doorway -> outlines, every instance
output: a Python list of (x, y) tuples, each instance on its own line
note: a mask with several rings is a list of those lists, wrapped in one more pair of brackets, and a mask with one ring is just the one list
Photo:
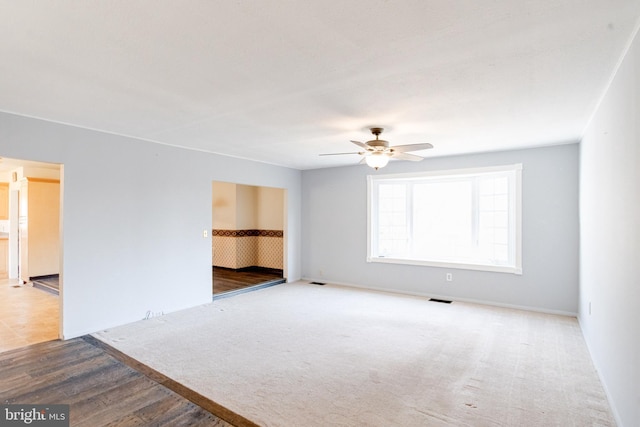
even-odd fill
[(225, 297), (286, 282), (285, 261), (286, 244), (284, 240), (286, 211), (286, 190), (278, 188), (254, 186), (217, 181), (212, 182), (212, 291), (214, 298)]
[(0, 158), (0, 336), (0, 351), (11, 349), (60, 338), (62, 329), (61, 308), (62, 291), (61, 280), (62, 265), (61, 258), (61, 211), (62, 165), (17, 159)]

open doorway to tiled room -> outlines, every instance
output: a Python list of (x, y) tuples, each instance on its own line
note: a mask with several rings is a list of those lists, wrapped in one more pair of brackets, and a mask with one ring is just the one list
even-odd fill
[(278, 188), (251, 186), (233, 183), (213, 181), (212, 188), (212, 290), (214, 297), (227, 296), (285, 282), (284, 255), (285, 249), (284, 238), (286, 190)]

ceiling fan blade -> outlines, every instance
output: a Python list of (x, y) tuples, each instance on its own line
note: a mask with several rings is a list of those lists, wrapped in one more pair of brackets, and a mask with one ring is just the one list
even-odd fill
[(390, 155), (392, 159), (402, 160), (415, 161), (420, 161), (424, 159), (423, 157), (417, 155), (399, 152), (394, 152)]
[(352, 143), (359, 146), (360, 147), (365, 149), (368, 150), (371, 148), (366, 144), (362, 142), (351, 140)]
[(346, 155), (357, 154), (361, 155), (365, 153), (361, 152), (343, 152), (341, 153), (323, 153), (318, 155), (321, 156), (325, 156), (342, 155)]
[(400, 145), (391, 147), (391, 149), (395, 152), (401, 153), (429, 149), (433, 148), (433, 145), (429, 143), (420, 143), (416, 144)]

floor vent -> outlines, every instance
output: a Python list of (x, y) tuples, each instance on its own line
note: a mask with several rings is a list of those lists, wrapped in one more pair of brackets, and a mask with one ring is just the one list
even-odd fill
[(323, 283), (314, 281), (312, 282), (310, 282), (310, 284), (317, 285), (324, 285), (327, 283)]
[(451, 304), (453, 302), (450, 300), (445, 300), (441, 299), (431, 298), (429, 301), (441, 303), (447, 304)]

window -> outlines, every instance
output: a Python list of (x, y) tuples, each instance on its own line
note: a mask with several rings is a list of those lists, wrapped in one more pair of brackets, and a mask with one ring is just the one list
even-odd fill
[(505, 166), (472, 169), (392, 175), (368, 175), (369, 222), (368, 261), (412, 264), (506, 272), (521, 274), (521, 164)]

